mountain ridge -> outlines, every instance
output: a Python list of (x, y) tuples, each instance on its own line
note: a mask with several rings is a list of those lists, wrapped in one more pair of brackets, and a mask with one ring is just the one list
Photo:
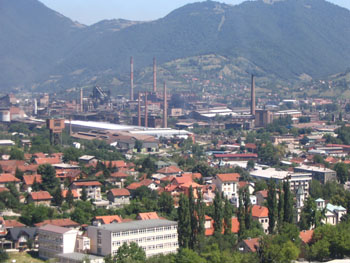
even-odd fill
[[(285, 0), (267, 4), (262, 1), (248, 1), (236, 6), (210, 1), (188, 4), (157, 20), (146, 22), (141, 22), (122, 20), (105, 20), (90, 26), (79, 25), (51, 10), (45, 15), (59, 30), (53, 34), (49, 26), (48, 34), (40, 34), (44, 28), (27, 29), (39, 38), (32, 43), (31, 34), (25, 35), (20, 39), (11, 33), (12, 23), (6, 23), (6, 30), (0, 28), (0, 35), (10, 36), (7, 47), (0, 41), (0, 69), (8, 73), (9, 78), (0, 73), (0, 81), (4, 87), (11, 88), (18, 86), (48, 88), (69, 88), (77, 86), (103, 83), (108, 87), (115, 87), (116, 83), (122, 93), (126, 90), (130, 56), (134, 56), (136, 74), (152, 63), (152, 58), (155, 56), (159, 65), (180, 59), (211, 54), (225, 57), (234, 64), (240, 56), (251, 63), (245, 63), (247, 74), (256, 66), (264, 73), (274, 78), (289, 81), (308, 75), (314, 78), (319, 78), (343, 71), (349, 67), (350, 55), (350, 27), (350, 11), (322, 0)], [(31, 43), (32, 52), (24, 52), (24, 56), (15, 56), (11, 45), (18, 42)], [(36, 0), (18, 0), (32, 5), (34, 15), (44, 11), (42, 5), (39, 9)], [(20, 19), (25, 22), (30, 20), (30, 16), (19, 17), (12, 14), (12, 16), (6, 15), (9, 21)], [(17, 76), (27, 70), (28, 77), (22, 79)], [(25, 50), (28, 46), (19, 45), (18, 49)], [(3, 10), (0, 4), (0, 23)], [(3, 1), (11, 6), (10, 0)], [(12, 3), (12, 9), (17, 5)], [(56, 21), (59, 16), (62, 20)]]

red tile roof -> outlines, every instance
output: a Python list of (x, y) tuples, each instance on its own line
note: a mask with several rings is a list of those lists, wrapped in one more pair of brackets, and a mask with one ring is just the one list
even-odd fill
[(8, 188), (4, 187), (0, 187), (0, 193), (3, 192), (7, 192), (10, 190)]
[(182, 172), (182, 170), (175, 166), (168, 166), (170, 167), (165, 167), (158, 170), (157, 173), (166, 174), (173, 174)]
[(37, 183), (41, 183), (42, 182), (42, 178), (41, 175), (37, 174), (33, 174), (35, 175), (23, 175), (23, 179), (24, 183), (25, 184), (29, 186), (33, 185), (34, 181), (36, 180)]
[(239, 181), (240, 175), (237, 173), (229, 173), (225, 174), (217, 174), (217, 177), (223, 182), (237, 182)]
[(39, 165), (44, 164), (57, 164), (61, 163), (61, 162), (60, 158), (55, 157), (57, 158), (47, 157), (49, 158), (35, 158), (35, 163)]
[(76, 227), (80, 226), (80, 224), (70, 219), (53, 219), (51, 220), (46, 220), (42, 222), (35, 224), (36, 227), (40, 227), (48, 224), (56, 226), (67, 227)]
[(217, 158), (258, 158), (258, 155), (253, 153), (247, 153), (245, 154), (214, 154), (214, 157)]
[(110, 190), (114, 197), (115, 196), (130, 196), (130, 193), (128, 189), (122, 188), (114, 188), (116, 189), (112, 189)]
[(140, 220), (146, 220), (155, 219), (159, 219), (159, 217), (157, 213), (155, 212), (147, 212), (143, 213), (139, 213), (137, 218)]
[(25, 225), (21, 223), (16, 220), (5, 220), (5, 227), (8, 228), (24, 227)]
[(31, 192), (30, 195), (31, 196), (33, 200), (37, 201), (44, 200), (51, 200), (52, 198), (52, 197), (49, 192), (45, 191), (40, 191), (36, 192)]
[(126, 165), (125, 161), (121, 160), (115, 160), (113, 161), (105, 161), (101, 162), (107, 167), (110, 167), (110, 165), (113, 167), (120, 168), (127, 167), (127, 163)]
[(252, 216), (258, 218), (264, 217), (268, 217), (268, 208), (263, 206), (255, 205), (253, 205), (252, 208)]
[(120, 223), (123, 222), (122, 218), (118, 215), (110, 215), (106, 216), (97, 216), (93, 219), (96, 220), (101, 220), (103, 224), (110, 224), (114, 222)]
[(121, 172), (115, 172), (117, 173), (113, 173), (112, 172), (111, 177), (120, 178), (124, 178), (129, 177), (129, 175), (125, 173)]
[(268, 191), (266, 190), (262, 190), (257, 192), (256, 193), (256, 194), (260, 194), (263, 198), (267, 198), (268, 194)]
[(253, 150), (257, 149), (257, 146), (253, 143), (247, 143), (246, 145), (245, 143), (245, 148), (248, 149), (253, 149)]
[(76, 186), (82, 186), (80, 187), (87, 186), (101, 186), (101, 183), (97, 181), (76, 181), (71, 184), (74, 184)]
[[(79, 198), (79, 196), (76, 190), (74, 189), (71, 190), (73, 197), (74, 198)], [(68, 191), (69, 190), (62, 190), (62, 197), (65, 198), (66, 198)]]
[(13, 175), (11, 174), (2, 173), (4, 174), (0, 174), (0, 183), (18, 182), (20, 182), (20, 180)]
[(308, 244), (312, 239), (312, 235), (313, 237), (314, 230), (303, 230), (305, 231), (301, 231), (299, 235), (301, 240), (305, 243)]
[(258, 247), (259, 247), (259, 239), (261, 238), (253, 238), (251, 239), (247, 239), (242, 241), (249, 247), (249, 248), (251, 252), (256, 252)]

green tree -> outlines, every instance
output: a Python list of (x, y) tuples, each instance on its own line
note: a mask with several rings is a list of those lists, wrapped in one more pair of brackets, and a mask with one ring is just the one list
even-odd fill
[(134, 147), (137, 151), (139, 153), (142, 151), (143, 145), (142, 141), (138, 140), (136, 140), (135, 143)]
[(254, 169), (255, 165), (255, 162), (253, 160), (249, 160), (247, 163), (247, 168), (246, 166), (247, 170), (251, 170)]
[(70, 209), (73, 205), (74, 201), (74, 197), (71, 189), (69, 188), (66, 195), (66, 199), (65, 199)]
[(72, 161), (77, 162), (78, 162), (79, 158), (82, 154), (81, 150), (78, 149), (74, 147), (68, 147), (70, 148), (65, 148), (63, 152), (63, 161), (66, 162)]
[(214, 230), (216, 234), (221, 234), (222, 232), (223, 213), (223, 205), (221, 196), (219, 192), (217, 191), (215, 195), (215, 197), (213, 201), (214, 209), (214, 213), (213, 217), (214, 223)]
[(192, 232), (191, 225), (191, 219), (189, 207), (189, 201), (187, 197), (185, 195), (181, 194), (179, 202), (178, 213), (178, 236), (179, 244), (180, 248), (189, 248), (190, 244), (191, 230)]
[(37, 181), (35, 177), (34, 180), (34, 181), (31, 188), (33, 189), (31, 190), (35, 192), (40, 191), (41, 187), (41, 186)]
[(132, 242), (128, 245), (127, 243), (123, 243), (123, 245), (118, 248), (117, 253), (115, 257), (117, 263), (137, 262), (142, 263), (146, 261), (146, 254), (144, 250), (140, 247), (139, 247), (137, 243), (133, 242)]
[(223, 211), (224, 224), (224, 234), (227, 235), (231, 234), (232, 232), (232, 221), (233, 209), (231, 204), (227, 197), (226, 199), (225, 197), (224, 212)]
[(24, 152), (18, 148), (16, 147), (12, 147), (10, 151), (10, 160), (24, 160)]
[(170, 215), (174, 208), (174, 202), (172, 197), (169, 193), (165, 192), (162, 192), (158, 200), (158, 204), (159, 208), (160, 211), (167, 214), (168, 215)]
[(2, 249), (0, 249), (0, 262), (4, 262), (9, 259), (9, 256), (7, 252)]
[(239, 229), (239, 234), (238, 232), (240, 239), (243, 236), (246, 230), (245, 221), (245, 211), (243, 201), (243, 192), (241, 188), (239, 191), (239, 206), (237, 215), (240, 226)]
[(196, 213), (198, 216), (198, 234), (199, 238), (203, 238), (205, 233), (205, 205), (203, 201), (201, 191), (198, 190), (198, 196), (196, 206)]
[(58, 186), (59, 186), (59, 180), (56, 176), (56, 172), (54, 167), (50, 164), (44, 164), (39, 166), (37, 170), (38, 174), (40, 174), (42, 178), (41, 188), (44, 190), (50, 192), (51, 194), (53, 190)]
[(243, 194), (244, 213), (245, 223), (245, 227), (248, 231), (251, 228), (252, 222), (251, 208), (250, 195), (248, 187), (244, 187), (242, 192)]
[(81, 196), (81, 200), (83, 201), (87, 201), (88, 197), (86, 188), (85, 185), (82, 189)]
[(274, 233), (277, 219), (278, 217), (278, 211), (276, 193), (276, 185), (274, 180), (269, 180), (268, 188), (267, 205), (268, 209), (269, 225), (269, 233)]
[(64, 200), (62, 195), (62, 191), (60, 187), (58, 187), (54, 190), (53, 195), (53, 200), (55, 205), (57, 206), (61, 206), (63, 202), (63, 200)]
[(185, 248), (181, 249), (180, 249), (175, 258), (175, 263), (206, 263), (206, 260), (199, 256), (195, 251)]
[(337, 163), (334, 167), (338, 180), (341, 184), (343, 184), (348, 180), (349, 174), (347, 165), (344, 163)]
[(293, 223), (293, 214), (294, 216), (293, 209), (293, 199), (292, 194), (290, 190), (290, 185), (289, 180), (287, 180), (283, 182), (284, 201), (284, 210), (283, 208), (284, 213), (283, 217), (283, 221), (287, 223)]
[(24, 172), (22, 171), (17, 167), (16, 168), (15, 173), (15, 177), (22, 181), (23, 179)]
[(197, 241), (198, 227), (198, 218), (195, 209), (195, 201), (193, 193), (193, 189), (192, 186), (190, 186), (189, 191), (189, 209), (191, 224), (191, 231), (190, 242), (189, 246), (192, 250), (196, 245)]

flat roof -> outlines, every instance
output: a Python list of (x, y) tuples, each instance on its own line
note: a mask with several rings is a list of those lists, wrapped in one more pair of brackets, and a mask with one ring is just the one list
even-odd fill
[(102, 229), (114, 232), (126, 231), (143, 229), (148, 228), (177, 225), (177, 222), (163, 219), (153, 219), (149, 220), (135, 220), (130, 222), (120, 223), (114, 223), (106, 225), (102, 225), (98, 227), (90, 226), (88, 227), (91, 228), (95, 228)]
[(322, 172), (334, 172), (335, 174), (335, 171), (328, 168), (319, 168), (321, 167), (311, 166), (302, 165), (294, 168), (297, 169), (301, 169), (309, 171)]
[(254, 177), (258, 177), (266, 179), (270, 179), (271, 178), (275, 179), (282, 180), (289, 176), (290, 176), (290, 181), (307, 180), (311, 180), (311, 174), (309, 173), (295, 173), (287, 171), (277, 171), (277, 170), (273, 168), (269, 168), (264, 170), (263, 169), (259, 170), (255, 170), (251, 172), (250, 171), (250, 175)]

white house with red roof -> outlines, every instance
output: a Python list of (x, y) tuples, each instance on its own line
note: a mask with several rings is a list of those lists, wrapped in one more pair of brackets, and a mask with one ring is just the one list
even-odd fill
[(20, 180), (13, 175), (11, 174), (6, 173), (2, 173), (1, 175), (0, 173), (0, 187), (6, 187), (6, 185), (10, 183), (14, 183), (18, 191), (19, 191), (20, 185)]
[(258, 221), (261, 224), (263, 228), (265, 233), (268, 234), (269, 221), (268, 214), (268, 208), (263, 206), (255, 205), (253, 205), (251, 210), (253, 219)]
[(72, 191), (75, 190), (77, 191), (79, 198), (81, 198), (83, 189), (85, 189), (87, 196), (88, 199), (101, 200), (102, 196), (101, 195), (101, 183), (97, 181), (75, 181), (71, 183), (70, 188)]
[(34, 203), (37, 205), (48, 205), (48, 207), (51, 203), (51, 201), (53, 198), (49, 192), (45, 191), (39, 191), (37, 192), (31, 192), (28, 196), (27, 201), (28, 199), (28, 203)]
[(219, 192), (224, 194), (224, 196), (230, 199), (231, 199), (238, 196), (238, 184), (240, 176), (238, 173), (227, 173), (225, 174), (217, 174), (215, 178), (214, 177), (213, 182), (216, 186)]

